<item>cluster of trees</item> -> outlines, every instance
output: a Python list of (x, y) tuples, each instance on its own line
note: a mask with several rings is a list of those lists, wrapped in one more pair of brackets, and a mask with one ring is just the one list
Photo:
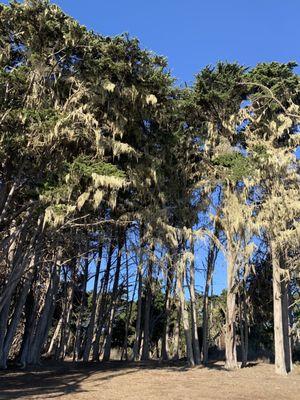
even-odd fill
[[(140, 48), (137, 40), (124, 36), (109, 38), (89, 31), (48, 1), (28, 0), (0, 6), (0, 150), (1, 158), (0, 181), (0, 366), (5, 369), (9, 358), (14, 358), (23, 366), (39, 363), (41, 356), (46, 354), (57, 359), (71, 357), (75, 360), (109, 360), (116, 344), (122, 348), (122, 359), (146, 360), (150, 357), (172, 358), (185, 355), (190, 365), (208, 362), (209, 347), (222, 332), (224, 337), (227, 368), (237, 368), (237, 344), (242, 348), (242, 364), (246, 365), (250, 326), (263, 341), (267, 334), (274, 342), (276, 371), (285, 374), (292, 370), (292, 339), (299, 335), (300, 198), (299, 183), (299, 163), (294, 151), (300, 144), (298, 129), (300, 121), (300, 80), (294, 71), (295, 63), (262, 63), (251, 69), (227, 62), (205, 68), (197, 74), (194, 85), (183, 89), (175, 86), (165, 59)], [(227, 291), (217, 298), (210, 294), (216, 260), (221, 252), (227, 263)], [(196, 290), (200, 269), (204, 266), (206, 278), (203, 294)], [(261, 335), (266, 320), (274, 325), (274, 336), (268, 326)], [(207, 250), (194, 257), (204, 242)]]

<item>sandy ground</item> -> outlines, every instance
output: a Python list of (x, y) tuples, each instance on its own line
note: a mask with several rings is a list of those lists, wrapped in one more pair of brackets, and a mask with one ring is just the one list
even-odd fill
[(149, 399), (192, 400), (228, 400), (281, 400), (300, 400), (300, 367), (296, 367), (291, 375), (284, 377), (275, 375), (273, 365), (263, 364), (253, 364), (249, 367), (232, 372), (225, 371), (221, 363), (210, 364), (207, 368), (199, 367), (192, 369), (186, 368), (183, 363), (171, 364), (162, 364), (157, 362), (143, 363), (128, 363), (113, 362), (105, 364), (79, 364), (65, 363), (61, 365), (46, 363), (38, 369), (25, 372), (14, 370), (8, 370), (0, 373), (0, 399), (53, 399), (58, 398), (63, 400), (76, 399), (118, 400), (122, 399), (139, 400)]

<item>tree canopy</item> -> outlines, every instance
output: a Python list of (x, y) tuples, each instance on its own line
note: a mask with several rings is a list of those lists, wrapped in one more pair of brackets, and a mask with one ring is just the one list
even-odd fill
[[(27, 0), (21, 3), (0, 4), (0, 157), (0, 247), (1, 251), (0, 290), (0, 366), (5, 369), (8, 360), (15, 359), (24, 366), (38, 363), (43, 355), (60, 359), (70, 356), (75, 360), (109, 360), (113, 348), (121, 347), (121, 359), (147, 360), (151, 357), (167, 358), (185, 356), (190, 366), (208, 361), (209, 349), (225, 347), (227, 369), (238, 367), (237, 348), (241, 348), (243, 366), (248, 362), (248, 349), (275, 351), (276, 371), (283, 374), (292, 371), (292, 356), (300, 347), (299, 290), (300, 207), (299, 162), (295, 152), (299, 145), (300, 103), (300, 79), (294, 71), (295, 63), (262, 63), (250, 68), (233, 63), (220, 62), (199, 71), (190, 87), (178, 88), (169, 71), (166, 59), (141, 48), (138, 40), (127, 36), (105, 37), (88, 30), (48, 0)], [(212, 293), (214, 267), (222, 252), (227, 263), (227, 290), (218, 296)], [(205, 285), (203, 292), (198, 286), (200, 270), (204, 265)], [(264, 319), (274, 327), (274, 336), (264, 324)], [(252, 331), (259, 332), (260, 343), (251, 335)]]

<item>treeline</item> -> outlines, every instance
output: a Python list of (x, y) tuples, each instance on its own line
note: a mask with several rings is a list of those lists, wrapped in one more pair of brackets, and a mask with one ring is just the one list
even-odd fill
[[(299, 273), (300, 215), (299, 164), (295, 152), (299, 145), (300, 101), (300, 80), (294, 70), (296, 63), (262, 63), (251, 69), (236, 64), (222, 63), (204, 69), (197, 74), (193, 86), (182, 89), (176, 86), (164, 58), (141, 49), (137, 40), (124, 36), (111, 38), (92, 33), (47, 1), (29, 0), (0, 6), (0, 149), (1, 159), (0, 182), (0, 366), (5, 369), (10, 358), (24, 366), (39, 363), (42, 356), (78, 360), (109, 360), (113, 347), (121, 347), (121, 359), (147, 360), (151, 357), (168, 358), (185, 356), (190, 365), (208, 362), (209, 347), (223, 334), (227, 369), (237, 368), (237, 344), (242, 348), (242, 365), (246, 365), (249, 338), (256, 330), (260, 343), (273, 341), (276, 372), (284, 374), (292, 370), (292, 350), (299, 341)], [(222, 252), (227, 265), (227, 291), (214, 303), (211, 289), (216, 261)], [(205, 268), (205, 284), (201, 296), (197, 290), (201, 268)], [(122, 346), (116, 338), (121, 323), (123, 340)], [(203, 242), (206, 250), (195, 256)]]

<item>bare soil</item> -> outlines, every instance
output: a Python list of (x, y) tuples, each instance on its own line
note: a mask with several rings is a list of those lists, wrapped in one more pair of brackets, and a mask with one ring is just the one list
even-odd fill
[(295, 367), (293, 373), (285, 377), (277, 376), (274, 372), (274, 365), (259, 363), (231, 372), (225, 370), (222, 363), (212, 363), (208, 367), (186, 368), (183, 362), (173, 363), (162, 363), (158, 362), (138, 363), (113, 362), (102, 364), (89, 363), (75, 364), (70, 363), (54, 364), (46, 361), (43, 366), (27, 371), (22, 371), (10, 369), (0, 373), (0, 399), (8, 400), (17, 399), (52, 399), (59, 398), (63, 400), (73, 399), (120, 400), (124, 399), (137, 400), (154, 400), (159, 399), (182, 400), (228, 400), (300, 400), (300, 367)]

